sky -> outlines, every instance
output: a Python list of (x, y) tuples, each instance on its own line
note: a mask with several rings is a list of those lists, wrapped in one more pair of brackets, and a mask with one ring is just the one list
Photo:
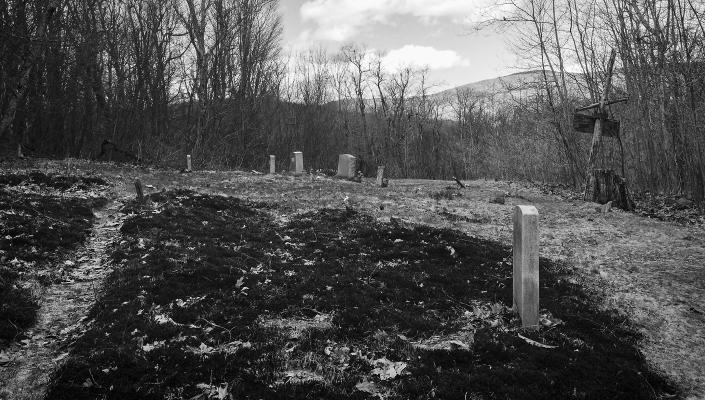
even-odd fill
[(488, 7), (495, 1), (487, 0), (281, 0), (280, 5), (284, 29), (283, 45), (285, 49), (293, 52), (322, 47), (334, 52), (347, 43), (363, 44), (369, 51), (385, 52), (384, 63), (390, 69), (406, 66), (428, 67), (430, 81), (436, 91), (516, 72), (517, 63), (503, 34), (491, 29), (477, 30), (472, 28), (490, 12), (499, 12)]

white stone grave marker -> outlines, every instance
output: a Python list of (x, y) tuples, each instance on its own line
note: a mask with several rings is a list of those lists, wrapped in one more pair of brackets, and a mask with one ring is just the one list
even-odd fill
[(276, 159), (275, 155), (270, 155), (269, 158), (269, 174), (273, 174), (272, 175), (276, 173)]
[(188, 155), (186, 156), (187, 160), (187, 166), (186, 171), (188, 172), (192, 171), (191, 155)]
[(299, 151), (293, 153), (294, 165), (294, 176), (301, 176), (303, 173), (303, 153)]
[(515, 207), (513, 222), (513, 307), (519, 313), (523, 327), (538, 327), (539, 321), (539, 269), (538, 226), (539, 214), (534, 206), (519, 205)]
[(339, 154), (339, 159), (337, 175), (339, 177), (350, 179), (355, 177), (356, 173), (357, 161), (355, 157), (349, 154)]

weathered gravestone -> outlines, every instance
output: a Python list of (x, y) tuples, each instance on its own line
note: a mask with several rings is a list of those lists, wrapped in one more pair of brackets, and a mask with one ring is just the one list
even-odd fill
[(272, 175), (276, 173), (276, 159), (275, 155), (270, 155), (269, 158), (269, 174), (271, 174)]
[(356, 177), (357, 165), (357, 158), (349, 154), (340, 154), (339, 157), (338, 168), (336, 176), (343, 178), (350, 179)]
[(292, 153), (292, 155), (290, 169), (292, 171), (293, 171), (294, 176), (301, 176), (303, 173), (303, 153), (299, 151)]
[(377, 173), (376, 182), (377, 186), (378, 186), (382, 187), (384, 182), (384, 172), (385, 166), (378, 166)]
[(538, 223), (539, 215), (537, 209), (533, 206), (527, 206), (517, 205), (515, 209), (513, 220), (513, 307), (519, 314), (523, 327), (538, 327), (539, 321), (539, 261), (538, 236)]
[(187, 165), (186, 170), (187, 172), (191, 172), (192, 170), (191, 155), (188, 155), (186, 156), (187, 160)]

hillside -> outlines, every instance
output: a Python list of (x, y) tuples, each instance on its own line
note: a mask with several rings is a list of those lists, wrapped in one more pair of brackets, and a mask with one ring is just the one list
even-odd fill
[[(528, 96), (534, 96), (537, 90), (544, 90), (544, 72), (540, 70), (532, 70), (483, 80), (462, 85), (433, 94), (431, 97), (437, 99), (442, 99), (455, 98), (457, 91), (468, 91), (478, 96), (489, 98), (496, 102), (501, 104), (508, 100), (525, 98)], [(566, 78), (570, 92), (577, 96), (583, 95), (583, 79), (582, 74), (572, 73), (567, 73)], [(552, 81), (550, 71), (545, 71), (550, 81)]]

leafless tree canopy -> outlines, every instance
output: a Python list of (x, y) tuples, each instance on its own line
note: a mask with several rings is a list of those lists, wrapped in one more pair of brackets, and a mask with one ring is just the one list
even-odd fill
[(574, 108), (599, 101), (604, 86), (607, 61), (613, 48), (617, 54), (611, 97), (630, 97), (628, 102), (609, 106), (611, 117), (620, 120), (624, 158), (616, 141), (605, 137), (596, 165), (623, 173), (636, 189), (690, 193), (702, 201), (705, 182), (705, 3), (692, 0), (514, 0), (501, 6), (501, 16), (488, 25), (520, 34), (514, 46), (526, 61), (527, 73), (507, 78), (498, 93), (462, 88), (437, 95), (425, 69), (386, 69), (381, 56), (353, 43), (332, 52), (315, 47), (297, 54), (284, 54), (281, 49), (282, 29), (277, 0), (0, 0), (0, 133), (3, 146), (20, 142), (33, 155), (94, 157), (100, 150), (100, 143), (107, 139), (144, 159), (167, 164), (181, 162), (185, 153), (193, 154), (194, 166), (264, 168), (270, 153), (282, 159), (293, 150), (303, 150), (307, 167), (333, 168), (339, 153), (355, 153), (368, 163), (371, 172), (381, 163), (392, 177), (450, 178), (495, 177), (564, 182), (579, 186), (584, 182), (591, 136), (573, 130)]

